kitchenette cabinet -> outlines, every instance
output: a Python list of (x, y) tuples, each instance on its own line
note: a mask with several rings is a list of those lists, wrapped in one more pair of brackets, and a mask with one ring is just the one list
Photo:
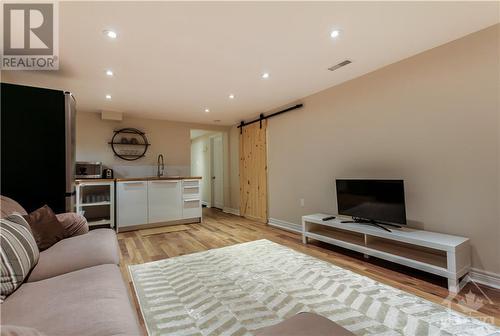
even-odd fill
[(116, 199), (117, 209), (117, 219), (118, 227), (120, 228), (148, 223), (148, 188), (147, 181), (125, 181), (116, 183), (116, 191), (117, 195)]
[(181, 221), (184, 223), (193, 222), (199, 222), (202, 216), (201, 197), (201, 186), (199, 178), (146, 178), (137, 180), (129, 179), (116, 179), (116, 196), (117, 228), (121, 231), (147, 224), (154, 224)]
[(156, 181), (148, 181), (148, 223), (167, 222), (182, 219), (181, 194), (181, 185), (182, 181), (170, 180), (158, 180)]
[(199, 180), (182, 180), (182, 212), (183, 218), (187, 218), (202, 217), (201, 193)]
[(79, 179), (75, 181), (76, 187), (76, 200), (75, 209), (77, 213), (83, 215), (87, 220), (89, 227), (115, 227), (115, 183), (113, 179)]

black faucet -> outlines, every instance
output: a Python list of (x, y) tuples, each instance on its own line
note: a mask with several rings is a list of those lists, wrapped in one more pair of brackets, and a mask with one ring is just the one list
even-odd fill
[(163, 176), (164, 172), (164, 159), (162, 154), (159, 154), (157, 160), (157, 177), (159, 177)]

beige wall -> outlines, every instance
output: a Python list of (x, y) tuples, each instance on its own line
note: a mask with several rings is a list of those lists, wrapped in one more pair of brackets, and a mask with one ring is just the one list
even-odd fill
[[(434, 231), (471, 237), (474, 268), (500, 273), (500, 202), (499, 75), (499, 26), (497, 25), (405, 60), (303, 99), (304, 108), (270, 119), (268, 135), (269, 201), (270, 217), (298, 224), (302, 215), (317, 212), (336, 213), (335, 177), (348, 177), (401, 178), (405, 180), (407, 212), (410, 225)], [(305, 198), (305, 207), (300, 207), (299, 198)], [(238, 201), (233, 197), (232, 206)]]
[[(164, 154), (166, 174), (172, 175), (185, 174), (190, 174), (191, 168), (191, 142), (190, 129), (200, 129), (223, 133), (224, 160), (224, 207), (231, 207), (231, 173), (229, 158), (229, 126), (216, 126), (176, 122), (155, 119), (135, 118), (125, 116), (123, 121), (102, 121), (99, 113), (77, 113), (77, 120), (76, 157), (77, 161), (100, 161), (106, 166), (115, 169), (115, 175), (144, 176), (144, 174), (156, 174), (157, 155)], [(125, 127), (132, 127), (137, 128), (145, 132), (151, 145), (145, 157), (135, 161), (125, 161), (115, 157), (108, 143), (111, 139), (114, 130)], [(239, 172), (235, 171), (236, 177)]]
[[(166, 172), (173, 175), (179, 170), (184, 169), (190, 172), (191, 156), (191, 146), (190, 129), (207, 129), (217, 131), (226, 131), (228, 127), (220, 127), (167, 121), (150, 119), (125, 117), (123, 121), (102, 121), (99, 113), (77, 113), (77, 122), (76, 157), (77, 161), (100, 161), (108, 167), (123, 166), (156, 166), (158, 154), (163, 154), (165, 158)], [(113, 135), (113, 130), (125, 127), (132, 127), (137, 128), (145, 132), (151, 145), (145, 157), (135, 161), (125, 161), (115, 157), (108, 143)]]

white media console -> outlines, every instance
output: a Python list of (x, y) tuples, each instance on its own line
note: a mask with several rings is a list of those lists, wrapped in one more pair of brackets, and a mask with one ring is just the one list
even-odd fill
[(332, 244), (368, 255), (438, 275), (448, 279), (448, 290), (456, 294), (459, 290), (459, 279), (469, 272), (471, 265), (469, 239), (462, 237), (408, 228), (397, 228), (387, 227), (393, 232), (388, 232), (377, 227), (354, 223), (341, 223), (342, 220), (349, 220), (350, 217), (338, 217), (332, 220), (325, 221), (321, 219), (330, 216), (326, 214), (315, 214), (302, 217), (302, 227), (303, 243), (307, 244), (309, 238)]

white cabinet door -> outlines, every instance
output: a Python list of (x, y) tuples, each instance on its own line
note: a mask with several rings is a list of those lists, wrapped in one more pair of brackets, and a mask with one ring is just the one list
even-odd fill
[(128, 181), (126, 182), (117, 182), (117, 197), (116, 201), (117, 207), (117, 222), (118, 228), (123, 227), (144, 224), (148, 223), (148, 203), (147, 182), (143, 181)]
[(167, 222), (168, 221), (178, 220), (182, 218), (182, 205), (181, 182), (177, 180), (158, 180), (156, 181), (148, 181), (149, 217), (149, 223)]

